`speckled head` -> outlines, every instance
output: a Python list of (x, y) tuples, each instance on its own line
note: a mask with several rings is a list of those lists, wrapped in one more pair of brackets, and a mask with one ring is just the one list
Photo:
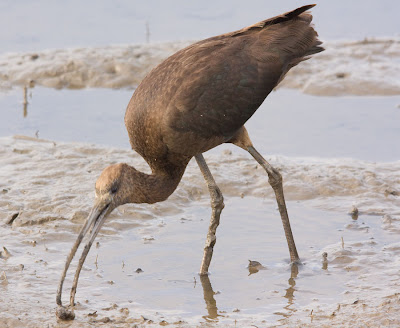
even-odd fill
[(143, 178), (141, 173), (132, 167), (124, 163), (109, 165), (101, 174), (97, 180), (95, 186), (96, 203), (103, 203), (105, 207), (108, 204), (110, 212), (118, 206), (128, 203), (141, 203), (146, 201), (141, 187), (143, 186)]

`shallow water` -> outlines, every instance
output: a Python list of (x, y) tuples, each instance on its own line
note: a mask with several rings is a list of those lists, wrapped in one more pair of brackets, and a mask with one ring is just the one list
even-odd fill
[[(353, 158), (372, 161), (392, 161), (400, 159), (400, 148), (397, 140), (400, 133), (400, 96), (384, 97), (319, 97), (307, 95), (295, 90), (281, 89), (273, 92), (246, 125), (255, 146), (264, 154), (282, 154), (288, 156), (298, 156), (330, 158)], [(23, 94), (21, 89), (16, 89), (0, 96), (0, 115), (4, 118), (0, 122), (0, 136), (19, 134), (59, 141), (67, 141), (86, 142), (126, 148), (130, 147), (123, 119), (126, 107), (133, 90), (85, 89), (80, 91), (72, 90), (56, 90), (44, 88), (34, 88), (29, 90), (28, 103), (24, 116)], [(234, 147), (223, 146), (234, 151), (242, 152)], [(218, 147), (217, 154), (221, 151)]]
[[(161, 325), (184, 327), (276, 327), (371, 327), (400, 325), (399, 269), (400, 197), (400, 150), (398, 146), (400, 113), (399, 46), (396, 12), (393, 1), (369, 2), (323, 2), (313, 9), (316, 25), (322, 39), (360, 40), (373, 36), (373, 40), (324, 42), (327, 50), (299, 67), (283, 81), (286, 87), (272, 93), (246, 126), (256, 147), (283, 175), (285, 192), (294, 235), (303, 264), (297, 271), (289, 266), (287, 248), (273, 193), (261, 168), (241, 150), (231, 146), (222, 146), (207, 153), (205, 157), (225, 197), (225, 203), (209, 279), (200, 279), (198, 273), (210, 212), (208, 192), (194, 160), (190, 163), (179, 187), (168, 201), (153, 205), (125, 205), (113, 212), (98, 236), (82, 271), (77, 294), (76, 320), (68, 323), (57, 322), (55, 316), (55, 295), (64, 262), (80, 227), (92, 205), (94, 182), (104, 167), (114, 162), (127, 162), (144, 171), (149, 171), (142, 159), (130, 150), (122, 118), (134, 87), (152, 66), (189, 42), (151, 43), (155, 41), (193, 40), (236, 29), (297, 6), (298, 0), (282, 3), (266, 1), (188, 4), (176, 1), (174, 6), (159, 3), (155, 11), (153, 3), (119, 2), (111, 6), (105, 2), (56, 4), (42, 0), (36, 3), (8, 1), (0, 4), (0, 23), (6, 26), (0, 30), (0, 196), (0, 327), (123, 327)], [(65, 284), (63, 299), (66, 305), (73, 272), (73, 264)], [(263, 267), (257, 272), (248, 272), (248, 260), (259, 261)], [(146, 40), (146, 20), (150, 27), (149, 44), (131, 45)], [(27, 86), (27, 105), (23, 104), (22, 86)], [(348, 215), (354, 205), (359, 209), (358, 215)]]

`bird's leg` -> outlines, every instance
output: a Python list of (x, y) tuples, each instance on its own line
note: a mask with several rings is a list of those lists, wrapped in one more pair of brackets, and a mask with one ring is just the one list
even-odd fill
[(247, 149), (248, 151), (254, 158), (265, 170), (268, 174), (269, 178), (269, 182), (273, 189), (275, 193), (277, 202), (283, 225), (289, 249), (291, 262), (294, 263), (299, 263), (299, 258), (295, 244), (290, 224), (284, 197), (282, 181), (282, 177), (280, 173), (268, 163), (256, 149), (252, 146), (248, 146)]
[(216, 231), (220, 221), (220, 216), (221, 212), (224, 207), (223, 196), (220, 190), (216, 184), (214, 179), (208, 167), (202, 154), (197, 154), (195, 158), (206, 181), (211, 197), (211, 201), (212, 213), (209, 228), (205, 245), (204, 249), (204, 253), (201, 265), (200, 271), (200, 275), (204, 275), (208, 274), (209, 267), (212, 257), (213, 252), (213, 248), (216, 242)]

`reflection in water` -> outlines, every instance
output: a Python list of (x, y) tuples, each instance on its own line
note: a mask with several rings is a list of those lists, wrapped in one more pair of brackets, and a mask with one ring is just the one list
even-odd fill
[(283, 308), (288, 311), (287, 314), (282, 314), (286, 317), (288, 317), (292, 315), (295, 310), (296, 309), (291, 308), (294, 302), (294, 295), (296, 282), (295, 281), (295, 277), (296, 279), (299, 271), (298, 264), (292, 262), (291, 267), (291, 275), (288, 281), (290, 287), (286, 289), (286, 293), (284, 297), (288, 299), (288, 304)]
[(216, 304), (216, 300), (214, 298), (215, 293), (214, 292), (208, 275), (200, 275), (200, 278), (203, 290), (203, 294), (207, 309), (208, 313), (208, 316), (203, 316), (204, 319), (216, 319), (218, 316), (218, 309)]
[[(28, 101), (28, 88), (34, 88), (35, 84), (35, 81), (31, 80), (28, 85), (29, 86), (24, 86), (23, 91), (23, 116), (24, 118), (27, 117), (28, 113), (28, 106), (29, 102)], [(30, 92), (29, 97), (32, 98), (32, 92)]]
[(349, 213), (351, 216), (353, 220), (357, 220), (358, 218), (359, 212), (357, 207), (353, 205)]
[(322, 268), (323, 270), (327, 270), (328, 268), (328, 263), (327, 256), (328, 256), (327, 252), (324, 252), (322, 255), (323, 258), (322, 263)]
[[(203, 291), (203, 295), (207, 310), (208, 314), (209, 315), (203, 316), (204, 319), (209, 320), (215, 320), (219, 316), (216, 301), (214, 297), (215, 293), (213, 289), (208, 275), (200, 275), (200, 280), (202, 285)], [(285, 298), (287, 298), (287, 304), (284, 308), (288, 313), (280, 313), (285, 317), (289, 317), (296, 311), (291, 307), (294, 303), (294, 295), (296, 282), (295, 281), (298, 275), (299, 269), (298, 264), (293, 263), (291, 266), (291, 274), (289, 280), (288, 279), (289, 286), (286, 290)], [(249, 261), (249, 275), (257, 272), (266, 268), (262, 264), (256, 261)]]
[(28, 87), (24, 86), (23, 93), (23, 117), (27, 117), (28, 111), (27, 112), (28, 107), (27, 92), (27, 88)]

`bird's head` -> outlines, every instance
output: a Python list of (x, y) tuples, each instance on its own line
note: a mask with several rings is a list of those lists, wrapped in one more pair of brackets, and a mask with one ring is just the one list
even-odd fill
[[(95, 184), (95, 202), (87, 218), (67, 259), (62, 278), (59, 285), (57, 296), (57, 304), (62, 306), (61, 297), (63, 282), (70, 263), (85, 235), (90, 231), (89, 239), (83, 250), (76, 273), (76, 284), (78, 275), (93, 242), (101, 228), (107, 217), (114, 209), (120, 205), (131, 202), (136, 203), (143, 202), (143, 194), (141, 191), (141, 173), (136, 170), (132, 167), (126, 164), (116, 164), (108, 167), (102, 172)], [(67, 311), (60, 311), (60, 317), (73, 318), (73, 315)], [(71, 295), (71, 304), (73, 307), (73, 298)], [(76, 291), (71, 291), (71, 294)]]
[(120, 205), (130, 202), (131, 191), (134, 181), (127, 181), (131, 179), (131, 174), (126, 174), (135, 169), (126, 164), (121, 163), (112, 165), (105, 168), (97, 180), (95, 186), (95, 206), (105, 209), (107, 206), (107, 211), (111, 212), (114, 209)]
[(89, 222), (89, 226), (94, 226), (98, 224), (102, 225), (108, 215), (118, 206), (128, 203), (139, 203), (143, 202), (143, 194), (140, 187), (141, 185), (140, 172), (125, 163), (120, 163), (118, 164), (111, 165), (104, 169), (95, 183), (95, 202), (87, 220)]

